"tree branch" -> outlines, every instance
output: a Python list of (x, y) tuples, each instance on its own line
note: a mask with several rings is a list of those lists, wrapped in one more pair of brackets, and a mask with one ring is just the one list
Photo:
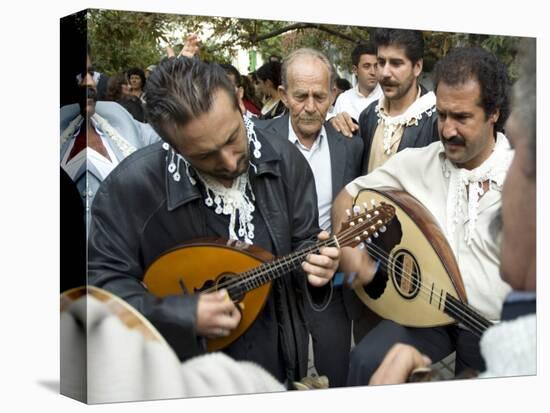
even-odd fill
[(353, 43), (365, 40), (362, 38), (356, 39), (345, 34), (329, 28), (325, 26), (320, 24), (306, 23), (296, 23), (291, 25), (290, 25), (258, 36), (255, 32), (250, 35), (250, 41), (253, 45), (257, 43), (293, 30), (304, 29), (315, 29), (326, 32), (334, 36), (336, 36)]
[(365, 39), (361, 37), (359, 38), (354, 38), (343, 33), (342, 33), (320, 24), (316, 24), (318, 25), (313, 25), (309, 26), (318, 30), (326, 32), (334, 36), (339, 37), (345, 40), (347, 40), (353, 43), (358, 43), (364, 41)]
[(296, 23), (291, 25), (290, 25), (258, 36), (256, 32), (252, 33), (250, 36), (250, 42), (253, 44), (260, 42), (279, 35), (292, 30), (295, 30), (306, 27), (310, 24), (306, 23)]

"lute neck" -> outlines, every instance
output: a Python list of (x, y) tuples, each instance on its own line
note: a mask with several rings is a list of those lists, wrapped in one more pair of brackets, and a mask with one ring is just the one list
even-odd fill
[(228, 290), (231, 297), (239, 296), (250, 291), (260, 287), (265, 284), (278, 278), (289, 272), (298, 269), (309, 254), (319, 254), (322, 247), (335, 247), (339, 245), (337, 236), (334, 236), (327, 240), (321, 241), (285, 256), (266, 263), (251, 270), (241, 274), (237, 282), (230, 286)]
[(451, 295), (447, 293), (445, 297), (445, 302), (443, 311), (457, 321), (462, 324), (476, 335), (481, 336), (487, 329), (493, 325), (493, 323), (487, 319), (470, 306), (464, 303)]

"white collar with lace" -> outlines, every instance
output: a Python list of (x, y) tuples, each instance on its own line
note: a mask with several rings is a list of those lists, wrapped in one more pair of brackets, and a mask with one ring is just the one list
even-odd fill
[[(385, 105), (385, 96), (382, 96), (379, 100), (378, 105), (376, 105), (375, 110), (378, 116), (378, 123), (383, 122), (384, 129), (383, 146), (384, 151), (387, 155), (391, 155), (391, 141), (395, 132), (401, 125), (406, 126), (418, 125), (418, 121), (421, 120), (424, 114), (431, 117), (435, 110), (436, 97), (432, 91), (418, 97), (407, 109), (404, 113), (393, 117), (386, 113), (384, 109)], [(419, 89), (419, 95), (421, 93)]]
[[(187, 177), (192, 185), (197, 185), (194, 176), (198, 177), (204, 186), (206, 194), (204, 200), (206, 206), (213, 208), (215, 213), (219, 215), (230, 215), (228, 230), (230, 240), (240, 240), (252, 245), (254, 236), (253, 213), (255, 209), (254, 203), (255, 197), (249, 179), (248, 171), (244, 173), (234, 180), (231, 187), (227, 188), (210, 176), (194, 169), (186, 159), (165, 142), (162, 147), (168, 151), (167, 160), (170, 155), (167, 169), (175, 182), (181, 181), (180, 162), (184, 163)], [(243, 116), (250, 149), (253, 155), (257, 159), (261, 157), (261, 144), (256, 135), (253, 124), (248, 118)], [(256, 166), (250, 158), (250, 166), (256, 171)]]
[(449, 236), (455, 233), (457, 223), (462, 223), (467, 216), (469, 221), (465, 231), (465, 241), (471, 246), (471, 239), (475, 230), (478, 214), (479, 201), (484, 192), (483, 183), (487, 181), (489, 185), (488, 191), (501, 189), (513, 157), (513, 152), (506, 137), (499, 131), (492, 154), (482, 165), (472, 170), (458, 168), (444, 156), (444, 149), (442, 145), (441, 153), (444, 158), (442, 166), (444, 176), (449, 179), (449, 188), (447, 200), (447, 229)]
[[(90, 117), (93, 123), (101, 132), (105, 133), (120, 150), (125, 158), (138, 149), (132, 145), (117, 132), (115, 128), (112, 127), (108, 121), (96, 113)], [(61, 146), (69, 139), (71, 139), (79, 130), (84, 119), (82, 115), (79, 114), (74, 120), (70, 122), (66, 129), (62, 132), (60, 142)]]

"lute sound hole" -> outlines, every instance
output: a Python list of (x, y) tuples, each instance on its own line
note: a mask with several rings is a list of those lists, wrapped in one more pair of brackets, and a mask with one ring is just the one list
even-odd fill
[(414, 256), (408, 250), (402, 249), (393, 254), (390, 271), (392, 281), (398, 293), (405, 299), (412, 299), (419, 293), (421, 282), (421, 275), (419, 266)]
[(233, 302), (239, 302), (243, 299), (246, 292), (246, 285), (244, 281), (240, 280), (238, 276), (232, 273), (224, 273), (216, 280), (217, 290), (223, 289), (223, 288), (227, 289), (228, 293), (230, 297)]

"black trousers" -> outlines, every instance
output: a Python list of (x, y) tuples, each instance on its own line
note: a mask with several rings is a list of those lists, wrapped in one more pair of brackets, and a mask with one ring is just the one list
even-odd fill
[(312, 337), (312, 342), (314, 357), (314, 364), (319, 375), (325, 375), (329, 378), (329, 387), (341, 387), (346, 385), (346, 380), (348, 375), (349, 357), (351, 345), (351, 320), (346, 311), (343, 300), (342, 286), (335, 286), (333, 290), (333, 295), (327, 308), (320, 312), (313, 310), (309, 305), (305, 305), (305, 317), (308, 330)]
[(485, 370), (485, 365), (479, 349), (479, 338), (470, 332), (454, 325), (430, 328), (417, 328), (405, 327), (388, 320), (383, 320), (370, 331), (353, 350), (350, 357), (350, 365), (347, 383), (350, 386), (367, 385), (371, 377), (381, 363), (384, 357), (392, 345), (399, 342), (412, 345), (431, 359), (433, 363), (441, 360), (456, 350), (455, 375), (460, 374), (464, 369), (469, 368), (479, 371)]

